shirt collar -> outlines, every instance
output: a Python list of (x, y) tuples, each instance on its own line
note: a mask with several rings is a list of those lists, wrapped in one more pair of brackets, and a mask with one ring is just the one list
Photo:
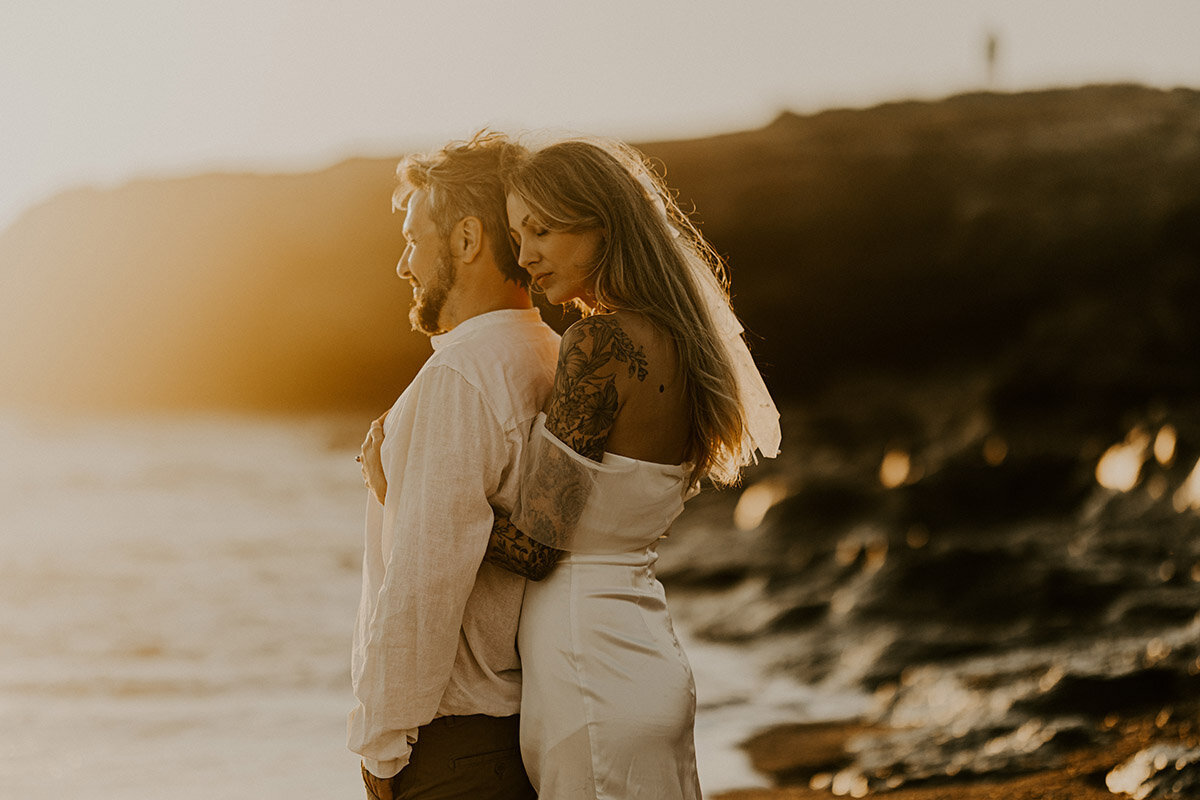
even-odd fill
[(466, 338), (483, 329), (502, 324), (523, 323), (541, 323), (540, 311), (536, 308), (528, 309), (505, 309), (484, 313), (470, 318), (460, 323), (449, 332), (435, 335), (430, 338), (433, 349), (435, 350)]

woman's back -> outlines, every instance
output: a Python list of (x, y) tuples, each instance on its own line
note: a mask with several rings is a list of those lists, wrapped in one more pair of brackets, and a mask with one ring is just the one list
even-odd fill
[[(528, 504), (519, 527), (532, 532), (541, 520), (572, 521), (563, 527), (562, 556), (548, 578), (527, 584), (519, 632), (523, 671), (521, 740), (524, 764), (541, 797), (700, 800), (694, 742), (695, 687), (690, 667), (673, 630), (663, 588), (654, 575), (655, 543), (680, 512), (687, 497), (689, 469), (678, 465), (685, 458), (690, 416), (673, 342), (640, 315), (620, 312), (587, 316), (564, 334), (551, 412), (559, 421), (538, 420), (525, 459), (551, 467), (524, 479), (531, 495), (549, 502)], [(577, 500), (578, 514), (563, 515)], [(545, 458), (540, 451), (549, 450), (559, 461)]]
[[(593, 369), (591, 393), (593, 405), (587, 411), (609, 419), (611, 426), (599, 450), (584, 454), (597, 459), (605, 452), (659, 464), (679, 464), (686, 459), (691, 417), (675, 346), (669, 337), (640, 314), (620, 311), (587, 318), (576, 325), (587, 329), (587, 334), (574, 344), (575, 337), (567, 336), (567, 348), (577, 347), (575, 354), (568, 350), (560, 362), (560, 369)], [(581, 393), (581, 387), (568, 376), (560, 376), (558, 389)], [(608, 359), (601, 367), (595, 362)]]

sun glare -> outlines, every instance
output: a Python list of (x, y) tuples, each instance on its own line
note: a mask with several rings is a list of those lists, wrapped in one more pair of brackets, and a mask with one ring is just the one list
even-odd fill
[(912, 464), (910, 456), (906, 451), (895, 449), (888, 451), (883, 458), (879, 470), (879, 480), (883, 486), (890, 489), (899, 487), (907, 481), (912, 470)]
[(1096, 480), (1103, 487), (1116, 491), (1127, 492), (1133, 489), (1138, 483), (1143, 465), (1147, 459), (1150, 442), (1150, 435), (1141, 428), (1133, 428), (1123, 442), (1112, 445), (1101, 457), (1095, 469)]
[(772, 507), (786, 496), (787, 491), (782, 482), (770, 478), (748, 487), (742, 492), (736, 505), (733, 516), (734, 524), (739, 530), (748, 531), (758, 527)]
[(1188, 477), (1176, 492), (1173, 498), (1174, 508), (1181, 513), (1187, 510), (1200, 511), (1200, 460), (1198, 460)]
[(1170, 425), (1164, 425), (1159, 431), (1155, 438), (1153, 449), (1155, 458), (1160, 465), (1169, 466), (1173, 463), (1176, 449), (1177, 437), (1175, 428)]

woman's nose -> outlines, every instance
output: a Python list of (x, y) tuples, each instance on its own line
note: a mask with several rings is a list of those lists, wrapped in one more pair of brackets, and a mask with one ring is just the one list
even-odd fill
[(526, 269), (537, 260), (533, 247), (526, 241), (522, 241), (518, 254), (518, 265)]

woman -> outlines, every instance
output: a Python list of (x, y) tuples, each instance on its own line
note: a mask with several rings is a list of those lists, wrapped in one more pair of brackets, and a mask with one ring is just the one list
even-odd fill
[(733, 484), (756, 450), (774, 457), (779, 441), (778, 416), (746, 348), (723, 285), (720, 260), (633, 150), (618, 144), (567, 140), (522, 157), (506, 171), (509, 223), (519, 262), (551, 303), (575, 305), (586, 315), (563, 336), (553, 397), (534, 427), (524, 463), (520, 505), (509, 517), (498, 510), (487, 559), (531, 578), (522, 610), (519, 644), (523, 663), (522, 754), (533, 784), (542, 798), (699, 798), (693, 739), (695, 695), (691, 671), (673, 632), (661, 584), (654, 578), (655, 544), (705, 477), (719, 485)]

